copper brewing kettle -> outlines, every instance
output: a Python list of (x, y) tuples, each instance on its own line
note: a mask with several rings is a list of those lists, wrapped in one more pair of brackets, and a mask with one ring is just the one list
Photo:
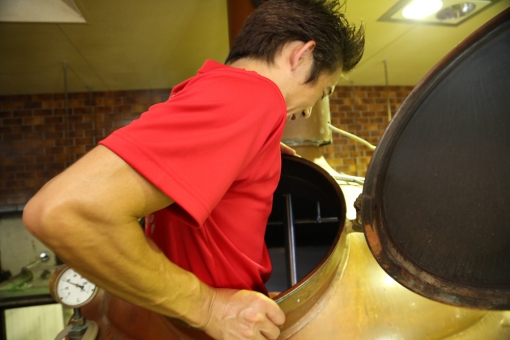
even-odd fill
[[(366, 177), (362, 197), (362, 232), (354, 230), (351, 221), (345, 222), (346, 205), (341, 187), (326, 170), (305, 159), (284, 157), (282, 176), (277, 195), (284, 193), (311, 198), (323, 202), (337, 212), (338, 231), (330, 249), (313, 271), (289, 289), (274, 297), (288, 317), (279, 339), (440, 339), (457, 340), (510, 339), (510, 299), (510, 216), (507, 212), (510, 201), (510, 122), (508, 90), (510, 86), (510, 10), (507, 10), (469, 37), (436, 66), (413, 91), (394, 118), (377, 147)], [(87, 318), (97, 321), (100, 329), (99, 339), (209, 339), (205, 334), (176, 321), (134, 306), (105, 293), (82, 311)]]

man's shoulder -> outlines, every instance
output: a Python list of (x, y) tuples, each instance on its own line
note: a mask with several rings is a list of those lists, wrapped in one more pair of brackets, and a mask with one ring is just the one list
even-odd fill
[(249, 71), (225, 65), (212, 61), (208, 61), (200, 70), (198, 74), (186, 82), (186, 89), (194, 93), (199, 92), (203, 96), (214, 96), (217, 100), (226, 99), (229, 101), (244, 100), (246, 104), (259, 101), (261, 98), (272, 103), (281, 101), (284, 106), (284, 101), (281, 92), (275, 83), (253, 71)]

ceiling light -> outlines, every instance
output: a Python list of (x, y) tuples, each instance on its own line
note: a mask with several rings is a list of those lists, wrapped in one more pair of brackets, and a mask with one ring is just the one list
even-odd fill
[(470, 13), (475, 10), (476, 7), (474, 3), (462, 3), (451, 6), (444, 8), (437, 13), (436, 17), (441, 20), (454, 20), (469, 14)]
[(402, 17), (410, 19), (419, 19), (427, 17), (437, 12), (442, 8), (443, 4), (442, 0), (415, 0), (405, 7), (402, 12)]
[(0, 22), (40, 23), (86, 23), (86, 20), (73, 0), (0, 0)]
[[(457, 26), (474, 17), (474, 16), (502, 0), (406, 0), (396, 0), (398, 1), (377, 20), (379, 21), (401, 23), (405, 23), (413, 25), (420, 24), (428, 25), (451, 26)], [(426, 5), (431, 7), (430, 10), (425, 7)]]

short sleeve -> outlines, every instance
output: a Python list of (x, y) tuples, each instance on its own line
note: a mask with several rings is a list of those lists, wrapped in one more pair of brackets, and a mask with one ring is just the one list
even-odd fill
[(239, 177), (265, 144), (285, 121), (285, 103), (279, 90), (273, 82), (252, 72), (237, 70), (227, 71), (213, 71), (198, 75), (179, 87), (179, 91), (173, 93), (168, 101), (153, 106), (139, 118), (126, 127), (116, 131), (100, 143), (116, 153), (143, 176), (175, 201), (191, 218), (192, 225), (200, 226), (228, 189)]

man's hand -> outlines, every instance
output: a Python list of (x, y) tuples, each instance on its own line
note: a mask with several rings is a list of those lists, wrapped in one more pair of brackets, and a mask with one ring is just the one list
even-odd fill
[(280, 149), (282, 154), (287, 154), (299, 157), (301, 157), (301, 156), (297, 154), (295, 150), (285, 144), (281, 142), (280, 143)]
[(202, 328), (206, 333), (215, 339), (222, 340), (239, 340), (250, 339), (257, 340), (276, 339), (280, 333), (279, 327), (285, 322), (285, 315), (275, 302), (263, 294), (251, 291), (243, 290), (221, 289), (215, 289), (215, 295), (210, 308), (210, 316), (206, 326)]

